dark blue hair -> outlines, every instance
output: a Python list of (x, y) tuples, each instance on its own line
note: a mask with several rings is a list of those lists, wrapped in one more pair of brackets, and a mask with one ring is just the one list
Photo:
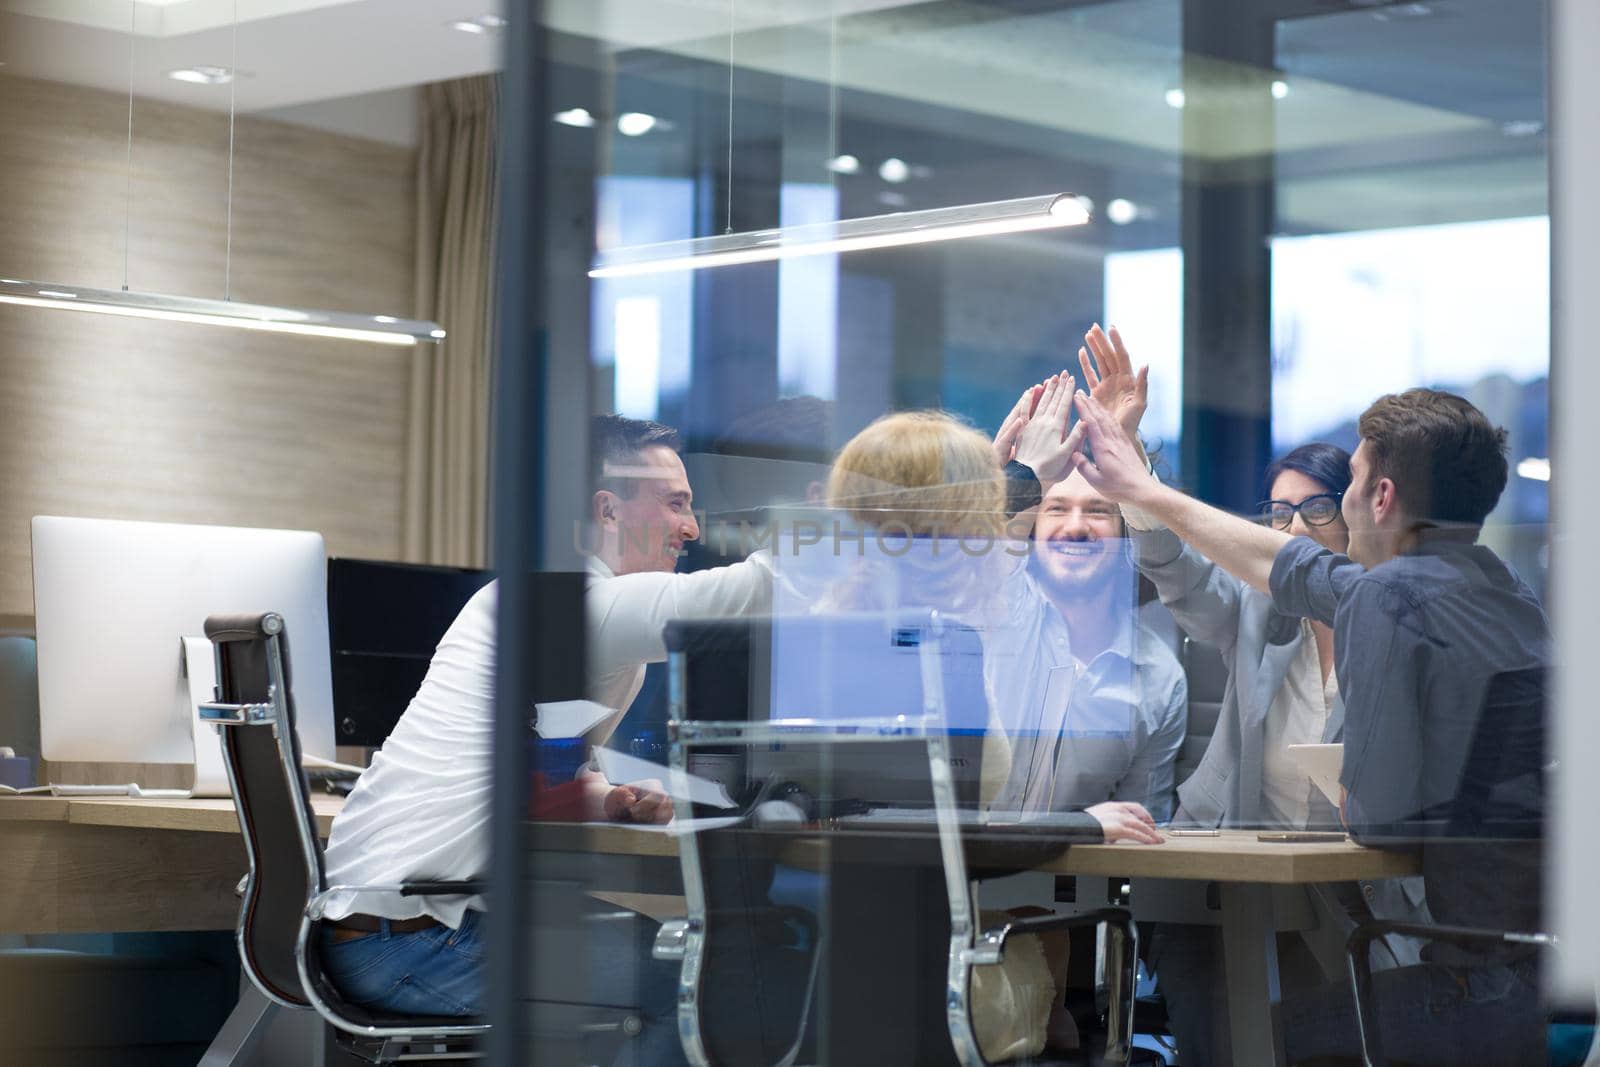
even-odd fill
[(1340, 447), (1328, 443), (1314, 442), (1299, 446), (1271, 463), (1266, 469), (1263, 498), (1270, 497), (1272, 486), (1280, 474), (1292, 470), (1302, 474), (1316, 482), (1328, 492), (1343, 493), (1352, 481), (1350, 454)]

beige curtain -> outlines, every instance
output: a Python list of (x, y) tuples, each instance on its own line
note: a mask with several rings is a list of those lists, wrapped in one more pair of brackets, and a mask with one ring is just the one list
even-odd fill
[(493, 233), (495, 186), (496, 79), (486, 76), (424, 86), (421, 136), (417, 163), (416, 314), (438, 322), (448, 333), (442, 344), (416, 346), (411, 375), (405, 505), (404, 553), (409, 561), (468, 566), (486, 565), (488, 544), (488, 446), (492, 345)]

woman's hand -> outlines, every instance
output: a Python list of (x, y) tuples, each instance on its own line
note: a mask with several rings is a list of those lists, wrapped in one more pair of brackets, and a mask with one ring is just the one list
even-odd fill
[(1003, 467), (1015, 457), (1017, 438), (1035, 411), (1043, 391), (1043, 385), (1034, 385), (1025, 390), (1003, 422), (993, 441), (993, 446), (997, 465)]
[(1075, 382), (1072, 376), (1064, 372), (1053, 376), (1044, 383), (1033, 415), (1020, 430), (1015, 441), (1015, 460), (1030, 468), (1038, 479), (1044, 492), (1071, 473), (1073, 453), (1076, 442), (1067, 442), (1067, 425), (1071, 409)]

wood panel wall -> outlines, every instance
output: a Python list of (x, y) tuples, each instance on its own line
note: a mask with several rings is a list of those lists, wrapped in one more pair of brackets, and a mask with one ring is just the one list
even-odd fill
[[(0, 305), (0, 617), (32, 614), (29, 518), (38, 513), (319, 530), (333, 555), (399, 558), (409, 349)], [(134, 102), (132, 166), (128, 167), (126, 96), (0, 75), (0, 276), (113, 288), (127, 282), (135, 290), (222, 297), (227, 246), (228, 116), (143, 100)], [(243, 301), (406, 315), (413, 305), (414, 161), (412, 150), (243, 116), (234, 131), (231, 293)]]

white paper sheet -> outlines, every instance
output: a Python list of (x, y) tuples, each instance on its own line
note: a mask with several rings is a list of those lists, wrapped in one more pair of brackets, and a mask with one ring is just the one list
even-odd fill
[(552, 739), (580, 737), (605, 718), (614, 713), (612, 709), (591, 700), (573, 700), (537, 704), (536, 732), (543, 738)]
[(1290, 756), (1307, 774), (1318, 788), (1337, 809), (1340, 803), (1340, 777), (1343, 761), (1343, 744), (1291, 744), (1286, 747)]
[(686, 798), (679, 798), (674, 791), (674, 776), (669, 768), (613, 749), (597, 748), (595, 754), (602, 772), (609, 781), (618, 785), (651, 779), (660, 781), (668, 793), (676, 799), (687, 799), (692, 802), (724, 809), (737, 807), (721, 783), (693, 775), (687, 775), (689, 794)]

